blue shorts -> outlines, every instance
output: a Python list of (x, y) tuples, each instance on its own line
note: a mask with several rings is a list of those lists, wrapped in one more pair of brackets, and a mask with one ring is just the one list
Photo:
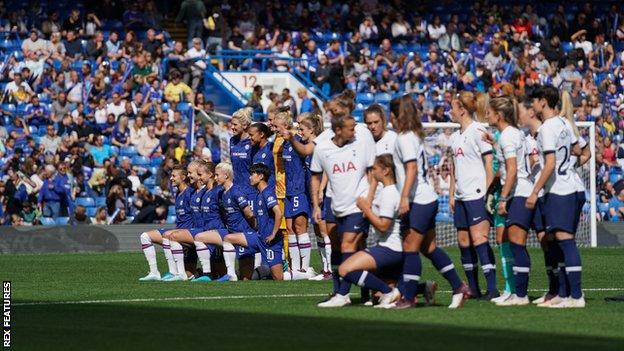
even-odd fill
[(576, 194), (577, 206), (577, 210), (575, 214), (575, 215), (577, 219), (575, 222), (574, 231), (575, 234), (578, 228), (579, 222), (582, 212), (584, 206), (586, 202), (586, 196), (584, 191), (581, 192), (577, 192)]
[(518, 196), (510, 199), (507, 204), (507, 211), (508, 213), (505, 222), (505, 226), (506, 228), (510, 227), (514, 225), (518, 226), (527, 231), (532, 227), (533, 221), (535, 215), (535, 211), (526, 207), (526, 202), (527, 198)]
[(376, 275), (380, 277), (396, 279), (398, 280), (401, 276), (403, 271), (403, 252), (394, 251), (389, 248), (379, 245), (373, 246), (364, 250), (372, 256), (376, 264)]
[(261, 251), (263, 263), (268, 266), (272, 267), (279, 264), (280, 265), (284, 262), (282, 257), (283, 253), (283, 247), (284, 241), (281, 235), (275, 238), (271, 243), (265, 244), (263, 238), (258, 238), (261, 242), (262, 251)]
[(436, 223), (435, 219), (438, 211), (438, 202), (437, 200), (428, 204), (421, 204), (411, 203), (409, 213), (404, 216), (401, 220), (401, 231), (403, 232), (408, 229), (412, 229), (420, 234), (424, 235), (429, 231), (435, 228)]
[(245, 236), (247, 243), (247, 247), (240, 246), (236, 246), (237, 250), (237, 256), (240, 260), (240, 258), (253, 257), (257, 253), (263, 251), (263, 244), (258, 235), (255, 231), (250, 231), (242, 234)]
[(579, 216), (577, 194), (573, 193), (568, 195), (558, 195), (550, 193), (544, 196), (544, 204), (543, 206), (545, 222), (545, 228), (546, 232), (562, 231), (572, 234), (576, 234), (576, 230), (578, 226)]
[(341, 235), (346, 232), (357, 233), (363, 233), (366, 235), (368, 234), (369, 226), (369, 222), (365, 218), (361, 212), (357, 212), (343, 217), (337, 217), (336, 220), (338, 233)]
[(306, 193), (301, 193), (301, 194), (290, 196), (287, 195), (284, 200), (284, 214), (285, 218), (294, 218), (300, 215), (304, 215), (310, 218), (310, 206), (308, 197)]
[(164, 235), (167, 231), (171, 231), (177, 229), (175, 228), (160, 228), (156, 230), (162, 235)]
[(544, 223), (545, 222), (543, 212), (543, 197), (539, 197), (535, 207), (534, 212), (533, 219), (531, 227), (536, 233), (542, 232), (545, 230)]
[(337, 219), (334, 214), (331, 208), (331, 198), (326, 196), (323, 200), (322, 209), (322, 219), (323, 219), (327, 222), (333, 223), (337, 223)]
[(454, 224), (457, 229), (468, 229), (472, 226), (476, 225), (485, 220), (492, 222), (490, 215), (486, 210), (485, 201), (485, 197), (475, 200), (465, 201), (457, 200), (455, 203)]

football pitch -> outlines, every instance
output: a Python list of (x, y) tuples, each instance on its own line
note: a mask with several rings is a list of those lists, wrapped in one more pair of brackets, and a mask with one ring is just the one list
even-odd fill
[[(148, 271), (143, 253), (0, 255), (0, 271), (3, 279), (12, 281), (12, 350), (182, 350), (186, 349), (225, 350), (358, 350), (381, 349), (448, 350), (457, 349), (498, 350), (624, 350), (624, 303), (605, 302), (604, 297), (624, 294), (624, 248), (582, 249), (583, 281), (587, 303), (586, 309), (553, 310), (534, 307), (496, 307), (492, 303), (470, 300), (462, 310), (449, 310), (446, 306), (450, 301), (449, 287), (427, 260), (423, 260), (423, 279), (435, 279), (440, 285), (435, 306), (422, 306), (409, 310), (381, 310), (359, 305), (359, 287), (352, 287), (352, 306), (335, 309), (319, 309), (315, 304), (329, 293), (331, 282), (298, 281), (294, 282), (250, 281), (222, 283), (160, 282), (137, 282)], [(530, 297), (539, 297), (547, 285), (540, 251), (531, 249), (532, 268)], [(457, 267), (461, 267), (457, 249), (448, 249)], [(167, 267), (163, 258), (159, 257), (161, 272)]]

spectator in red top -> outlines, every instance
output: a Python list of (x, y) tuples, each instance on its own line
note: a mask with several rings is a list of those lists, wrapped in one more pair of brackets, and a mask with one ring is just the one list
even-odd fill
[(609, 166), (613, 166), (617, 165), (616, 158), (616, 148), (614, 144), (612, 142), (610, 137), (605, 137), (604, 141), (603, 162)]
[(531, 24), (525, 16), (522, 16), (516, 20), (512, 26), (512, 30), (521, 34), (521, 36), (524, 40), (526, 38), (530, 38), (532, 34), (532, 28)]

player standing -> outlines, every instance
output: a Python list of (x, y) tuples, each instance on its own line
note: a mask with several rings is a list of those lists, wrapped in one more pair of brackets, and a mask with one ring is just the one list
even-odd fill
[[(559, 95), (556, 88), (548, 86), (541, 86), (530, 95), (535, 112), (541, 114), (543, 122), (537, 138), (538, 146), (541, 151), (540, 162), (542, 166), (542, 171), (535, 183), (533, 191), (525, 203), (528, 208), (534, 208), (537, 202), (540, 191), (544, 189), (544, 202), (543, 206), (546, 229), (547, 234), (553, 233), (563, 256), (563, 262), (558, 256), (559, 268), (559, 292), (558, 296), (538, 305), (553, 308), (581, 308), (586, 306), (581, 287), (581, 275), (582, 267), (580, 254), (575, 242), (575, 233), (579, 218), (577, 195), (577, 189), (571, 168), (570, 159), (572, 154), (581, 155), (582, 151), (567, 119), (557, 115), (555, 109), (559, 101)], [(569, 297), (565, 285), (569, 281)]]
[(492, 161), (493, 161), (492, 146), (482, 139), (486, 131), (478, 122), (474, 121), (473, 116), (476, 111), (476, 98), (474, 93), (463, 90), (452, 102), (451, 114), (455, 122), (460, 123), (461, 129), (453, 133), (450, 140), (453, 154), (449, 202), (450, 209), (454, 212), (454, 222), (457, 229), (458, 241), (461, 253), (461, 258), (471, 291), (472, 295), (476, 297), (480, 295), (476, 271), (477, 257), (481, 264), (487, 283), (487, 293), (483, 298), (489, 300), (500, 296), (496, 286), (496, 269), (493, 251), (488, 241), (488, 237), (490, 226), (490, 217), (486, 210), (485, 199), (493, 180)]
[(253, 112), (251, 108), (243, 108), (238, 110), (232, 115), (231, 124), (232, 136), (230, 140), (230, 155), (232, 167), (234, 174), (234, 183), (238, 185), (240, 190), (250, 202), (255, 198), (255, 189), (249, 185), (249, 169), (253, 161), (253, 150), (247, 127), (251, 124)]
[[(341, 250), (343, 262), (356, 252), (359, 244), (368, 230), (368, 224), (361, 211), (356, 204), (357, 198), (361, 196), (372, 198), (369, 189), (368, 169), (374, 164), (374, 143), (369, 131), (365, 128), (356, 134), (356, 123), (349, 110), (338, 113), (334, 110), (332, 114), (332, 130), (334, 135), (330, 138), (317, 138), (311, 165), (312, 177), (312, 193), (317, 193), (320, 186), (322, 172), (326, 172), (333, 194), (331, 209), (336, 217), (338, 234), (342, 235)], [(338, 307), (351, 303), (348, 294), (351, 284), (347, 281), (343, 280), (339, 285), (335, 295), (327, 301), (320, 303), (318, 307)], [(315, 220), (319, 221), (321, 217), (319, 198), (313, 197), (313, 211)]]
[(410, 95), (405, 95), (392, 100), (390, 106), (392, 122), (398, 134), (393, 155), (395, 161), (398, 187), (401, 191), (398, 211), (402, 217), (401, 228), (403, 235), (404, 264), (403, 269), (403, 298), (396, 304), (396, 308), (401, 309), (414, 307), (417, 288), (420, 279), (422, 268), (419, 252), (423, 252), (425, 256), (431, 260), (435, 268), (447, 279), (453, 290), (452, 304), (448, 308), (458, 308), (463, 306), (464, 301), (470, 294), (467, 286), (461, 281), (449, 256), (440, 248), (436, 244), (435, 219), (438, 209), (438, 197), (433, 187), (429, 182), (427, 176), (427, 158), (424, 145), (424, 132), (421, 121), (421, 117), (413, 100)]
[(529, 179), (530, 171), (525, 153), (526, 143), (524, 134), (517, 127), (517, 104), (514, 99), (507, 97), (499, 97), (490, 100), (487, 115), (488, 123), (500, 132), (500, 136), (496, 145), (496, 155), (499, 164), (500, 180), (502, 187), (497, 209), (498, 214), (505, 218), (505, 233), (508, 238), (513, 256), (515, 281), (515, 292), (506, 299), (497, 302), (497, 306), (529, 305), (529, 300), (527, 295), (530, 267), (530, 260), (526, 246), (527, 235), (533, 221), (534, 211), (526, 208), (526, 200), (533, 188), (533, 184)]

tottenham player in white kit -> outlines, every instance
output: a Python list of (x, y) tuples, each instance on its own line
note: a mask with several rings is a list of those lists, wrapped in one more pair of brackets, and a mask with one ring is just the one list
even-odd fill
[(497, 210), (498, 214), (505, 218), (505, 233), (509, 240), (514, 262), (513, 269), (515, 277), (515, 293), (495, 304), (501, 306), (528, 305), (530, 302), (527, 295), (530, 260), (526, 246), (527, 234), (532, 225), (534, 214), (533, 210), (526, 208), (526, 200), (533, 190), (533, 184), (529, 179), (530, 170), (525, 153), (526, 149), (526, 142), (524, 133), (517, 128), (517, 103), (513, 98), (505, 97), (498, 97), (489, 101), (487, 116), (488, 123), (500, 132), (495, 153), (500, 165), (500, 179), (502, 187)]
[[(325, 172), (334, 195), (332, 199), (331, 209), (336, 217), (338, 233), (342, 234), (341, 250), (343, 262), (357, 251), (358, 245), (368, 231), (368, 224), (361, 211), (356, 204), (357, 198), (363, 196), (371, 200), (374, 195), (369, 193), (370, 174), (369, 169), (373, 166), (374, 158), (374, 142), (369, 130), (362, 126), (356, 135), (356, 122), (354, 118), (348, 113), (332, 114), (332, 130), (334, 135), (329, 138), (322, 133), (316, 140), (311, 166), (312, 178), (312, 193), (317, 193), (321, 182), (321, 174)], [(339, 307), (350, 303), (349, 295), (350, 283), (344, 279), (339, 285), (335, 295), (327, 301), (319, 304), (319, 307)], [(321, 218), (321, 211), (318, 197), (313, 197), (313, 217), (319, 222)]]
[(403, 237), (404, 262), (403, 271), (402, 299), (396, 303), (396, 308), (403, 309), (415, 306), (416, 289), (422, 271), (422, 267), (419, 252), (429, 258), (438, 271), (446, 278), (453, 290), (453, 296), (450, 308), (457, 308), (462, 306), (465, 300), (470, 294), (469, 289), (460, 279), (450, 258), (441, 248), (437, 247), (435, 239), (435, 220), (438, 209), (438, 197), (433, 187), (429, 182), (427, 175), (428, 162), (424, 145), (424, 133), (420, 114), (415, 103), (410, 95), (404, 95), (391, 101), (390, 107), (392, 123), (399, 134), (398, 135), (393, 156), (396, 169), (397, 183), (401, 193), (399, 212), (401, 216), (401, 229)]
[(479, 297), (481, 293), (478, 288), (477, 269), (477, 256), (487, 281), (487, 292), (483, 299), (490, 300), (500, 295), (496, 287), (496, 269), (493, 251), (488, 241), (488, 236), (491, 220), (486, 209), (485, 199), (493, 180), (493, 164), (492, 146), (484, 140), (483, 136), (486, 132), (483, 126), (473, 119), (476, 109), (476, 96), (473, 92), (463, 91), (452, 100), (451, 114), (455, 122), (459, 123), (462, 128), (451, 135), (451, 144), (453, 157), (450, 187), (449, 204), (450, 208), (454, 213), (454, 224), (457, 229), (458, 241), (461, 253), (461, 259), (471, 291), (473, 297)]
[[(527, 200), (527, 208), (535, 208), (539, 193), (544, 188), (544, 202), (543, 206), (546, 229), (547, 234), (553, 233), (563, 256), (564, 265), (560, 265), (559, 280), (560, 286), (558, 296), (539, 305), (544, 307), (559, 308), (581, 308), (585, 306), (581, 285), (581, 275), (582, 267), (580, 254), (575, 242), (575, 234), (580, 214), (577, 209), (577, 189), (570, 162), (572, 154), (579, 156), (583, 153), (568, 121), (556, 113), (556, 108), (559, 101), (559, 93), (554, 87), (542, 86), (535, 90), (531, 95), (534, 110), (542, 116), (543, 124), (539, 130), (537, 140), (538, 146), (541, 151), (540, 162), (542, 166), (542, 171), (535, 183), (533, 191)], [(569, 282), (569, 290), (561, 287)]]

